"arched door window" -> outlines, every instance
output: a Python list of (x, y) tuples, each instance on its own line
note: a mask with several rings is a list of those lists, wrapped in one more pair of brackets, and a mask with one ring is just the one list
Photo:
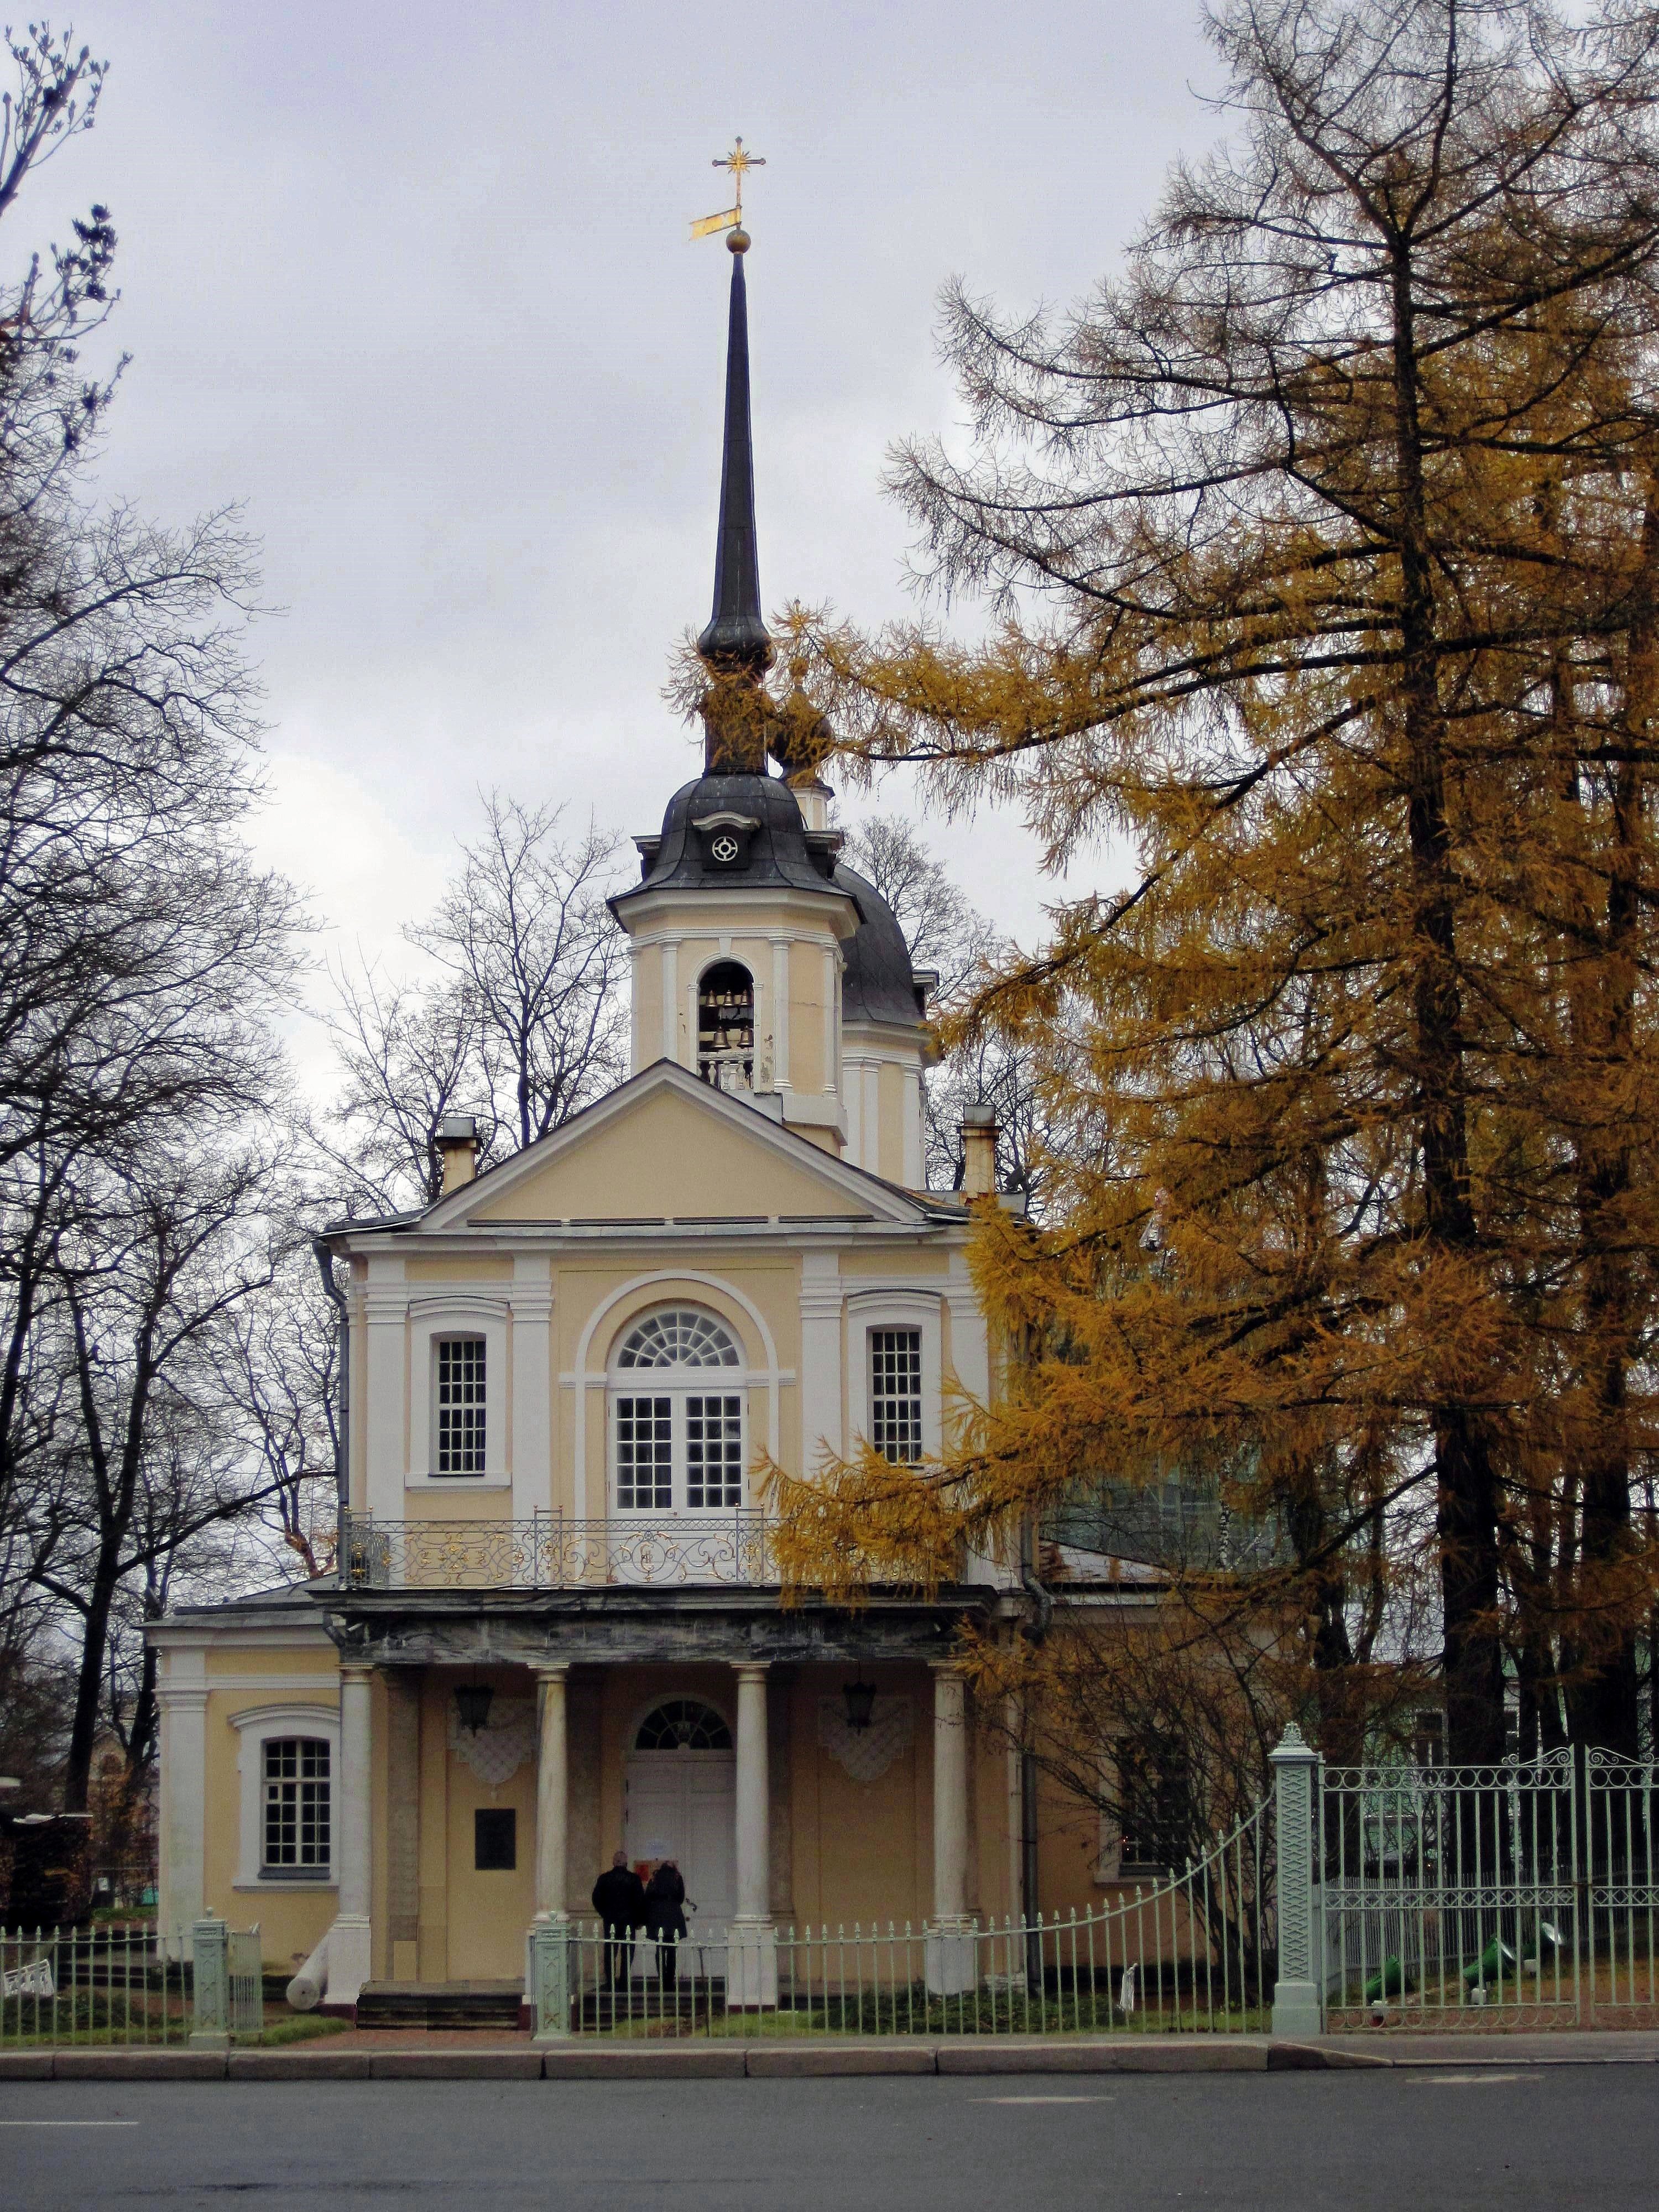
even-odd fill
[(618, 1512), (698, 1512), (739, 1507), (743, 1501), (745, 1392), (721, 1382), (720, 1370), (741, 1370), (738, 1348), (723, 1323), (696, 1307), (671, 1307), (647, 1316), (628, 1334), (615, 1358), (612, 1425), (615, 1492)]
[(733, 1747), (729, 1728), (717, 1711), (698, 1699), (670, 1699), (647, 1715), (639, 1729), (635, 1748), (640, 1752), (681, 1750), (731, 1752)]
[(729, 1091), (749, 1092), (754, 1088), (755, 988), (750, 971), (739, 963), (726, 959), (705, 971), (698, 984), (697, 1060), (699, 1075), (715, 1087)]

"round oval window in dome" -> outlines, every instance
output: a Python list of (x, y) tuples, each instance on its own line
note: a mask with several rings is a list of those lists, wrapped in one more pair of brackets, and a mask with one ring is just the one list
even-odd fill
[(637, 1751), (732, 1751), (733, 1742), (727, 1725), (715, 1709), (696, 1699), (670, 1699), (653, 1711), (641, 1725), (635, 1747)]

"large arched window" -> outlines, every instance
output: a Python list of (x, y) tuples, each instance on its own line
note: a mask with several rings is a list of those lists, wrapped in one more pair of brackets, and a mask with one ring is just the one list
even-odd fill
[(696, 1308), (674, 1305), (647, 1315), (628, 1334), (616, 1354), (612, 1422), (615, 1498), (618, 1512), (700, 1512), (741, 1506), (744, 1450), (744, 1390), (728, 1381), (722, 1388), (719, 1370), (742, 1369), (741, 1354), (729, 1331), (715, 1316)]

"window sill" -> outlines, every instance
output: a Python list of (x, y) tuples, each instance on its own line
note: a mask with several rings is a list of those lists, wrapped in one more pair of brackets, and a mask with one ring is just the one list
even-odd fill
[(232, 1883), (232, 1889), (236, 1892), (260, 1892), (273, 1894), (302, 1892), (333, 1891), (338, 1886), (333, 1877), (320, 1878), (310, 1875), (291, 1879), (277, 1874), (253, 1879), (238, 1879)]
[(512, 1476), (502, 1474), (454, 1476), (429, 1474), (405, 1476), (405, 1491), (506, 1492), (512, 1488)]

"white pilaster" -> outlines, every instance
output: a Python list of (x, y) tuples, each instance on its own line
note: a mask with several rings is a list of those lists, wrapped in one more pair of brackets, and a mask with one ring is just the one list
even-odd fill
[(535, 1917), (540, 1922), (565, 1920), (568, 1806), (567, 1665), (560, 1663), (538, 1668), (538, 1746), (535, 1870)]
[(842, 1293), (836, 1252), (807, 1251), (802, 1255), (800, 1290), (801, 1353), (799, 1390), (801, 1411), (804, 1471), (812, 1474), (825, 1447), (835, 1456), (842, 1450)]
[(790, 940), (783, 936), (771, 939), (773, 956), (773, 988), (774, 1088), (781, 1092), (790, 1089)]
[(170, 1944), (174, 1930), (186, 1929), (204, 1913), (204, 1846), (207, 1686), (204, 1652), (176, 1650), (167, 1655), (168, 1673), (156, 1686), (161, 1718), (160, 1774), (162, 1809), (160, 1839), (160, 1916)]
[(364, 1299), (367, 1354), (367, 1432), (365, 1506), (378, 1517), (396, 1520), (404, 1517), (404, 1486), (408, 1466), (405, 1376), (408, 1295), (402, 1260), (370, 1260), (370, 1273)]
[(515, 1255), (512, 1300), (513, 1350), (513, 1430), (511, 1517), (527, 1520), (536, 1510), (547, 1510), (552, 1503), (551, 1365), (550, 1353), (550, 1325), (554, 1304), (550, 1260), (544, 1255)]
[(738, 1664), (738, 1722), (736, 1765), (736, 1870), (737, 1911), (729, 1935), (727, 2004), (750, 2008), (776, 2006), (777, 1998), (775, 1930), (770, 1917), (769, 1844), (770, 1820), (769, 1778), (767, 1665), (747, 1662)]
[(372, 1969), (371, 1904), (372, 1689), (374, 1669), (366, 1664), (341, 1664), (341, 1753), (338, 1782), (339, 1856), (338, 1914), (328, 1935), (326, 2002), (330, 2006), (354, 2004)]
[(862, 1087), (861, 1124), (861, 1156), (857, 1164), (874, 1175), (884, 1172), (881, 1152), (880, 1085), (880, 1062), (870, 1058), (863, 1062), (858, 1074)]
[(954, 1993), (973, 1988), (976, 1978), (973, 1923), (967, 1912), (969, 1763), (965, 1684), (954, 1664), (941, 1662), (932, 1666), (933, 1690), (933, 1912), (926, 1946), (927, 1985), (937, 1993)]
[(907, 1189), (921, 1189), (925, 1184), (921, 1075), (917, 1067), (906, 1067), (902, 1072), (903, 1100), (902, 1109), (902, 1133), (903, 1152), (902, 1182)]
[(678, 945), (672, 942), (665, 942), (661, 947), (662, 1037), (661, 1055), (671, 1060), (678, 1060)]

